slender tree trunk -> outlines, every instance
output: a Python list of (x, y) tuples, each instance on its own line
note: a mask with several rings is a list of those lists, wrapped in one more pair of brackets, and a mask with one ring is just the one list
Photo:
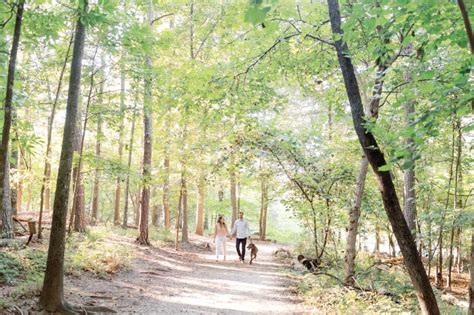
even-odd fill
[[(415, 237), (416, 235), (416, 205), (415, 182), (415, 142), (412, 136), (409, 136), (405, 141), (405, 146), (409, 151), (411, 156), (406, 160), (412, 164), (408, 168), (404, 170), (404, 216), (410, 230)], [(414, 122), (415, 106), (413, 100), (408, 100), (405, 104), (405, 111), (407, 128), (413, 127)], [(405, 73), (405, 79), (407, 82), (411, 81), (411, 73)]]
[[(98, 220), (100, 188), (100, 171), (97, 167), (94, 171), (94, 177), (92, 197), (91, 222), (92, 224), (96, 224)], [(101, 151), (102, 129), (102, 119), (101, 110), (99, 109), (96, 114), (97, 114), (97, 121), (96, 140), (95, 155), (98, 160), (101, 156)], [(103, 98), (105, 79), (104, 73), (105, 61), (102, 55), (102, 61), (101, 65), (102, 71), (100, 86), (99, 91), (99, 97), (98, 102), (99, 106), (103, 106)]]
[(261, 206), (260, 210), (259, 227), (259, 232), (260, 240), (265, 240), (266, 238), (267, 213), (268, 207), (268, 174), (264, 172), (261, 176)]
[(474, 315), (474, 220), (473, 218), (471, 225), (471, 240), (470, 261), (470, 274), (469, 293), (469, 303), (468, 314), (470, 315)]
[(16, 62), (21, 32), (24, 4), (24, 0), (19, 0), (17, 6), (16, 18), (8, 68), (7, 79), (6, 93), (4, 105), (4, 111), (2, 135), (2, 140), (0, 150), (0, 200), (1, 202), (0, 217), (1, 224), (0, 229), (5, 238), (14, 238), (14, 232), (12, 218), (12, 210), (10, 192), (9, 169), (9, 149), (10, 133), (12, 118), (13, 89), (14, 87)]
[(182, 243), (186, 243), (189, 239), (188, 234), (188, 200), (187, 187), (186, 168), (186, 164), (184, 164), (184, 169), (181, 176), (182, 176), (181, 180), (182, 194), (182, 232), (181, 239)]
[(199, 171), (197, 187), (197, 196), (196, 217), (196, 225), (195, 234), (199, 235), (203, 235), (203, 227), (204, 229), (203, 222), (204, 212), (205, 190), (205, 177), (204, 172), (201, 167), (201, 170)]
[(74, 38), (73, 33), (70, 38), (68, 47), (59, 78), (54, 100), (52, 106), (51, 112), (48, 121), (48, 126), (45, 157), (44, 166), (44, 170), (40, 196), (40, 208), (38, 224), (38, 238), (41, 239), (42, 237), (42, 218), (44, 210), (50, 211), (50, 197), (51, 161), (51, 150), (52, 130), (58, 102), (62, 86), (63, 79), (70, 53)]
[[(348, 56), (348, 48), (346, 43), (340, 39), (335, 42), (335, 46), (351, 109), (355, 129), (361, 145), (378, 179), (384, 205), (388, 217), (403, 255), (407, 269), (415, 289), (422, 312), (426, 314), (440, 314), (437, 302), (416, 247), (415, 243), (403, 215), (391, 176), (390, 172), (383, 172), (378, 169), (387, 164), (384, 156), (371, 132), (364, 127), (364, 113), (360, 93), (351, 59)], [(338, 0), (328, 0), (328, 4), (332, 33), (338, 36), (343, 34), (341, 27), (341, 19)]]
[(10, 199), (11, 197), (11, 207), (12, 215), (17, 215), (17, 195), (19, 179), (20, 174), (19, 169), (19, 145), (18, 140), (17, 119), (18, 119), (17, 115), (17, 111), (15, 107), (12, 107), (12, 124), (14, 136), (11, 141), (12, 150), (10, 158), (10, 172), (13, 176), (13, 180), (10, 184), (11, 188)]
[[(139, 226), (140, 234), (138, 238), (138, 242), (143, 245), (149, 245), (150, 243), (148, 239), (148, 222), (150, 199), (151, 162), (152, 154), (152, 129), (151, 94), (152, 84), (150, 74), (147, 74), (145, 79), (144, 110), (144, 143), (143, 166), (143, 181), (141, 205), (140, 220)], [(151, 68), (151, 60), (147, 56), (147, 64), (148, 68)]]
[[(97, 167), (94, 172), (93, 195), (92, 201), (91, 222), (92, 224), (96, 224), (98, 220), (99, 204), (99, 196), (100, 188), (99, 183), (100, 171)], [(101, 154), (101, 148), (102, 126), (102, 119), (99, 114), (97, 125), (96, 145), (95, 152), (96, 158), (100, 158)]]
[(443, 287), (443, 240), (444, 240), (443, 236), (445, 221), (446, 214), (448, 209), (451, 191), (451, 186), (453, 178), (454, 171), (455, 149), (456, 146), (455, 141), (455, 124), (453, 121), (452, 139), (451, 160), (449, 173), (448, 186), (445, 204), (444, 210), (442, 215), (441, 222), (439, 230), (438, 245), (438, 258), (436, 268), (436, 287)]
[(380, 242), (381, 244), (380, 228), (379, 226), (376, 222), (375, 229), (375, 245), (374, 252), (376, 255), (380, 254)]
[[(135, 106), (133, 110), (132, 121), (128, 151), (129, 149), (128, 156), (128, 163), (124, 195), (125, 200), (123, 216), (123, 222), (122, 224), (123, 228), (126, 228), (128, 224), (128, 212), (129, 202), (130, 196), (129, 198), (130, 176), (131, 168), (134, 138), (135, 129), (136, 111), (137, 113), (136, 107), (136, 103)], [(138, 102), (138, 93), (137, 91), (136, 102)]]
[(454, 177), (454, 184), (453, 207), (453, 211), (454, 217), (451, 226), (450, 245), (449, 250), (448, 273), (447, 288), (451, 290), (452, 278), (453, 253), (454, 239), (457, 222), (458, 212), (457, 208), (462, 208), (462, 201), (459, 205), (458, 195), (460, 183), (461, 166), (462, 144), (462, 136), (461, 123), (458, 117), (455, 124), (457, 133), (457, 152), (455, 168)]
[(70, 232), (72, 225), (75, 232), (85, 232), (86, 225), (85, 216), (85, 200), (82, 167), (84, 145), (89, 117), (89, 112), (94, 86), (96, 71), (94, 65), (99, 46), (96, 46), (95, 52), (92, 61), (92, 72), (90, 78), (90, 83), (84, 117), (84, 123), (82, 127), (82, 110), (79, 108), (76, 136), (76, 139), (74, 144), (76, 153), (78, 151), (78, 160), (77, 164), (73, 169), (74, 182), (73, 189), (73, 200), (70, 225)]
[(361, 159), (359, 175), (357, 179), (356, 186), (356, 192), (352, 207), (349, 213), (349, 223), (346, 242), (345, 259), (344, 258), (345, 266), (345, 281), (346, 285), (353, 285), (355, 282), (354, 276), (355, 274), (355, 258), (357, 253), (356, 250), (356, 242), (358, 230), (358, 222), (360, 215), (360, 209), (362, 201), (362, 197), (365, 183), (365, 179), (367, 174), (368, 168), (368, 161), (365, 155)]
[[(120, 163), (121, 161), (122, 163), (123, 151), (124, 124), (125, 104), (125, 73), (123, 69), (121, 71), (121, 81), (120, 104), (120, 116), (121, 122), (120, 120), (119, 141), (119, 145), (118, 150)], [(121, 183), (122, 181), (121, 176), (118, 176), (116, 180), (115, 200), (114, 207), (114, 225), (120, 225), (120, 212), (121, 190)], [(124, 198), (127, 198), (126, 194)]]
[(17, 191), (17, 195), (16, 212), (18, 213), (22, 211), (23, 185), (23, 175), (22, 171), (23, 167), (22, 159), (24, 156), (24, 150), (20, 147), (19, 155), (18, 160), (18, 178)]
[(170, 187), (170, 145), (171, 147), (170, 138), (170, 126), (167, 126), (167, 138), (165, 146), (164, 160), (163, 163), (164, 169), (163, 194), (163, 201), (164, 221), (164, 225), (166, 229), (171, 229), (170, 199), (169, 201)]
[[(368, 170), (368, 160), (364, 153), (360, 163), (360, 169), (356, 185), (355, 196), (349, 215), (349, 222), (347, 230), (345, 258), (345, 283), (348, 285), (354, 285), (355, 281), (354, 277), (355, 273), (355, 258), (357, 254), (356, 247), (355, 247), (358, 231), (358, 225), (361, 211), (360, 211), (365, 183), (366, 177)], [(374, 89), (370, 102), (364, 89), (361, 95), (364, 99), (364, 102), (367, 106), (367, 116), (371, 118), (377, 119), (379, 110), (380, 98), (382, 94), (384, 81), (384, 75), (387, 68), (383, 63), (378, 66), (376, 78), (374, 84)]]
[[(71, 70), (65, 123), (60, 162), (58, 172), (53, 212), (51, 232), (45, 275), (40, 299), (40, 303), (46, 312), (63, 312), (67, 307), (64, 301), (63, 281), (64, 269), (64, 253), (65, 247), (66, 219), (68, 207), (69, 191), (73, 152), (72, 142), (75, 137), (75, 132), (78, 108), (78, 103), (80, 92), (81, 72), (81, 68), (85, 36), (85, 25), (82, 18), (78, 18), (76, 29), (76, 39), (74, 43), (73, 55), (71, 65)], [(85, 0), (82, 13), (85, 13), (87, 9), (87, 0)]]
[(231, 223), (234, 224), (238, 216), (237, 192), (237, 184), (235, 167), (235, 163), (234, 148), (232, 148), (232, 152), (230, 154), (230, 164), (231, 162), (230, 169), (230, 194), (232, 213), (231, 215), (232, 221)]

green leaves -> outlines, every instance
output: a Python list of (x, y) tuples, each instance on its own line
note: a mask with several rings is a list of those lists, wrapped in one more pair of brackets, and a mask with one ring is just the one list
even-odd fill
[(250, 0), (251, 4), (250, 5), (245, 13), (244, 21), (250, 23), (254, 25), (260, 24), (264, 22), (268, 13), (271, 9), (273, 7), (269, 6), (263, 6), (263, 0)]

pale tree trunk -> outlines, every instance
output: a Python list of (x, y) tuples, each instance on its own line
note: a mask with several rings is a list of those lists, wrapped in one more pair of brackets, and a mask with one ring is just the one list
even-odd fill
[(205, 175), (202, 173), (204, 172), (202, 168), (201, 169), (199, 173), (197, 187), (197, 196), (196, 217), (196, 225), (195, 234), (199, 235), (203, 235), (203, 230), (204, 226), (203, 221), (204, 206), (205, 194)]
[(94, 89), (95, 76), (97, 72), (95, 69), (95, 60), (99, 46), (96, 46), (95, 52), (92, 61), (92, 72), (90, 78), (90, 82), (85, 111), (84, 123), (82, 127), (82, 110), (79, 108), (75, 143), (74, 141), (75, 150), (78, 154), (78, 161), (73, 170), (74, 181), (73, 190), (73, 200), (71, 216), (70, 227), (73, 226), (74, 231), (79, 232), (85, 232), (86, 225), (85, 214), (85, 201), (82, 168), (83, 155), (84, 145), (87, 128), (89, 117), (89, 111), (92, 98), (93, 89)]
[(438, 250), (438, 257), (436, 267), (436, 286), (441, 287), (443, 286), (443, 243), (444, 239), (443, 236), (445, 221), (446, 214), (448, 209), (451, 191), (451, 187), (453, 178), (454, 171), (455, 149), (456, 146), (455, 141), (455, 131), (456, 127), (453, 121), (452, 138), (451, 159), (449, 172), (448, 187), (446, 197), (444, 210), (441, 218), (441, 222), (439, 230), (438, 245), (437, 244)]
[(470, 315), (474, 315), (474, 220), (472, 220), (471, 229), (471, 240), (470, 261), (470, 274), (469, 293), (469, 305), (468, 314)]
[(10, 158), (10, 175), (13, 175), (13, 181), (10, 182), (11, 188), (10, 199), (11, 197), (11, 207), (12, 215), (17, 215), (17, 200), (18, 196), (17, 194), (18, 190), (19, 178), (20, 174), (19, 165), (19, 145), (18, 140), (17, 121), (18, 117), (17, 116), (17, 111), (15, 107), (12, 107), (12, 124), (14, 136), (11, 140), (12, 151)]
[[(407, 160), (411, 164), (408, 168), (404, 170), (404, 215), (408, 226), (413, 235), (416, 236), (416, 205), (415, 182), (415, 142), (412, 136), (408, 136), (405, 142), (406, 147), (409, 151), (410, 155)], [(407, 128), (412, 127), (414, 123), (415, 105), (413, 100), (408, 100), (405, 104), (405, 111)], [(405, 77), (405, 81), (409, 82), (412, 79), (408, 69), (406, 70)]]
[[(364, 122), (365, 118), (358, 84), (356, 79), (353, 65), (351, 60), (348, 56), (349, 51), (347, 45), (342, 39), (337, 39), (335, 44), (338, 60), (344, 80), (346, 91), (349, 101), (355, 129), (361, 145), (377, 177), (384, 206), (389, 220), (396, 237), (403, 256), (406, 267), (413, 284), (422, 312), (426, 314), (440, 314), (435, 296), (421, 260), (418, 254), (415, 242), (407, 225), (399, 202), (390, 172), (383, 172), (378, 169), (387, 164), (383, 153), (380, 149), (372, 133), (364, 127)], [(338, 0), (328, 0), (328, 5), (331, 27), (333, 34), (339, 36), (343, 34), (341, 26), (341, 19)]]
[[(98, 220), (100, 189), (100, 171), (97, 167), (94, 171), (94, 176), (92, 198), (91, 221), (92, 224), (96, 224)], [(96, 114), (97, 114), (97, 121), (96, 140), (95, 155), (98, 160), (101, 156), (101, 151), (102, 129), (102, 119), (101, 110), (99, 109)], [(99, 106), (103, 106), (103, 97), (104, 91), (105, 77), (102, 73), (101, 78), (98, 102)], [(105, 65), (104, 57), (102, 55), (102, 61), (101, 66), (103, 74)]]
[(17, 8), (15, 24), (11, 50), (9, 60), (7, 79), (6, 94), (4, 104), (4, 110), (3, 125), (0, 152), (0, 199), (1, 203), (0, 216), (0, 230), (4, 238), (14, 238), (14, 232), (12, 218), (12, 213), (10, 191), (9, 170), (9, 151), (10, 133), (12, 117), (13, 90), (15, 78), (15, 72), (17, 56), (21, 32), (24, 4), (24, 0), (19, 0), (16, 8)]
[(237, 192), (237, 184), (235, 166), (235, 148), (233, 147), (231, 148), (230, 157), (230, 194), (232, 213), (231, 212), (232, 226), (236, 220), (238, 216)]
[[(357, 179), (354, 199), (349, 214), (349, 223), (347, 228), (345, 256), (344, 260), (345, 272), (345, 281), (346, 285), (354, 285), (355, 281), (354, 277), (355, 273), (355, 259), (357, 254), (356, 247), (356, 243), (358, 231), (358, 226), (361, 210), (360, 211), (362, 200), (366, 177), (368, 170), (368, 160), (364, 153), (361, 160), (359, 174)], [(372, 97), (369, 101), (362, 83), (361, 85), (363, 90), (361, 94), (367, 107), (366, 111), (368, 117), (376, 119), (378, 118), (380, 99), (383, 89), (384, 79), (384, 74), (387, 68), (385, 64), (380, 64), (377, 70)]]
[(268, 210), (268, 189), (269, 191), (268, 182), (268, 174), (264, 172), (261, 176), (261, 204), (259, 222), (259, 232), (260, 240), (265, 240), (266, 238), (267, 212)]
[[(120, 103), (120, 116), (121, 122), (120, 120), (119, 141), (119, 145), (118, 150), (120, 163), (121, 161), (122, 163), (123, 151), (124, 124), (125, 104), (125, 73), (123, 69), (121, 69), (121, 80)], [(120, 225), (120, 213), (121, 191), (121, 180), (122, 182), (121, 176), (118, 176), (116, 180), (115, 198), (114, 207), (114, 225)], [(127, 198), (127, 196), (124, 197)]]
[(450, 244), (449, 251), (448, 271), (447, 288), (451, 290), (452, 278), (453, 250), (454, 240), (454, 236), (456, 228), (458, 213), (458, 208), (462, 208), (462, 202), (460, 202), (458, 194), (459, 190), (459, 186), (461, 186), (462, 181), (460, 180), (462, 171), (461, 168), (462, 144), (462, 135), (461, 122), (458, 117), (455, 124), (457, 133), (457, 151), (455, 167), (454, 178), (454, 184), (453, 207), (453, 211), (454, 217), (451, 226)]
[(181, 201), (182, 219), (182, 231), (181, 240), (183, 243), (188, 242), (188, 203), (187, 196), (188, 198), (187, 189), (187, 146), (186, 144), (188, 140), (188, 121), (187, 123), (188, 115), (188, 107), (186, 107), (184, 115), (185, 115), (184, 120), (184, 124), (182, 138), (181, 164), (181, 198), (180, 203)]
[(17, 213), (22, 211), (22, 207), (23, 189), (22, 167), (23, 167), (22, 159), (24, 155), (24, 150), (20, 147), (19, 155), (18, 160), (18, 175), (17, 192), (17, 196), (16, 209)]
[(349, 213), (349, 222), (346, 241), (345, 260), (344, 258), (345, 266), (345, 281), (346, 285), (353, 285), (355, 282), (354, 275), (355, 277), (355, 258), (357, 253), (356, 250), (356, 244), (358, 228), (358, 222), (360, 215), (360, 210), (365, 182), (366, 175), (368, 170), (368, 161), (365, 155), (364, 155), (361, 161), (359, 174), (357, 179), (356, 186), (356, 192), (352, 207)]
[[(68, 207), (69, 191), (71, 179), (71, 172), (73, 153), (72, 141), (75, 137), (75, 132), (78, 108), (78, 103), (80, 92), (81, 72), (81, 68), (85, 36), (85, 25), (80, 17), (77, 22), (76, 31), (76, 38), (74, 45), (69, 84), (69, 88), (63, 140), (55, 194), (50, 240), (45, 275), (40, 300), (41, 306), (48, 312), (64, 312), (68, 308), (65, 304), (63, 286), (66, 219)], [(84, 0), (83, 15), (87, 9), (87, 0)]]
[[(132, 123), (131, 127), (129, 144), (128, 149), (129, 150), (128, 155), (128, 163), (125, 187), (124, 194), (124, 206), (123, 219), (122, 228), (126, 228), (128, 224), (128, 215), (129, 201), (130, 197), (129, 195), (130, 177), (132, 158), (134, 139), (135, 128), (136, 112), (137, 112), (136, 107), (136, 103), (133, 110), (132, 119)], [(138, 90), (135, 102), (138, 103)]]
[(168, 119), (166, 119), (166, 136), (167, 136), (165, 144), (164, 157), (163, 165), (164, 169), (163, 190), (163, 200), (164, 222), (164, 227), (167, 229), (171, 229), (170, 199), (169, 201), (170, 187), (170, 156), (171, 140), (170, 121), (171, 115), (170, 117), (170, 112), (168, 109)]
[(375, 244), (374, 253), (376, 254), (380, 254), (380, 242), (381, 244), (380, 228), (379, 226), (376, 222), (375, 229)]
[(44, 210), (50, 211), (50, 197), (51, 161), (51, 153), (52, 131), (57, 106), (62, 86), (63, 79), (65, 71), (69, 57), (71, 48), (73, 43), (74, 36), (72, 33), (69, 43), (65, 58), (60, 73), (58, 84), (55, 95), (50, 115), (48, 119), (48, 126), (45, 157), (43, 178), (42, 183), (40, 195), (40, 208), (38, 224), (38, 238), (41, 239), (42, 237), (42, 218)]
[[(143, 181), (140, 216), (139, 229), (140, 233), (138, 238), (138, 242), (143, 245), (149, 245), (150, 243), (148, 239), (148, 221), (150, 201), (150, 190), (151, 170), (152, 146), (152, 125), (151, 94), (152, 84), (150, 74), (147, 74), (145, 79), (144, 110), (144, 138), (143, 171)], [(151, 67), (151, 61), (149, 57), (147, 57), (147, 65), (149, 70)], [(150, 16), (152, 16), (150, 11)]]

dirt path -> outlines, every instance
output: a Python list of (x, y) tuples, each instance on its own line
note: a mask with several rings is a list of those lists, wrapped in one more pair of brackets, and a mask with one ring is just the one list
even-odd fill
[[(148, 314), (173, 314), (177, 313), (196, 314), (270, 314), (274, 313), (287, 314), (298, 314), (307, 313), (287, 288), (290, 281), (282, 271), (282, 266), (274, 260), (272, 254), (277, 248), (277, 244), (258, 243), (259, 253), (257, 262), (252, 265), (238, 263), (233, 242), (227, 242), (228, 261), (216, 263), (214, 253), (199, 246), (193, 245), (178, 252), (171, 248), (137, 247), (139, 257), (133, 263), (129, 270), (120, 273), (110, 280), (69, 278), (66, 282), (66, 298), (73, 303), (91, 305), (97, 305), (109, 307), (120, 313), (128, 313), (132, 312)], [(193, 244), (202, 244), (210, 240), (207, 238), (193, 238)]]

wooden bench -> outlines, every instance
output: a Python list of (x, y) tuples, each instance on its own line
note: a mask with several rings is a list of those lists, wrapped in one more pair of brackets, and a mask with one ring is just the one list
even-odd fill
[[(32, 239), (33, 235), (36, 234), (36, 220), (29, 218), (22, 218), (15, 216), (13, 216), (13, 221), (17, 222), (24, 230), (24, 231), (29, 233), (29, 237), (27, 242), (26, 245), (28, 245)], [(22, 222), (26, 222), (28, 225), (28, 230), (22, 223)]]

